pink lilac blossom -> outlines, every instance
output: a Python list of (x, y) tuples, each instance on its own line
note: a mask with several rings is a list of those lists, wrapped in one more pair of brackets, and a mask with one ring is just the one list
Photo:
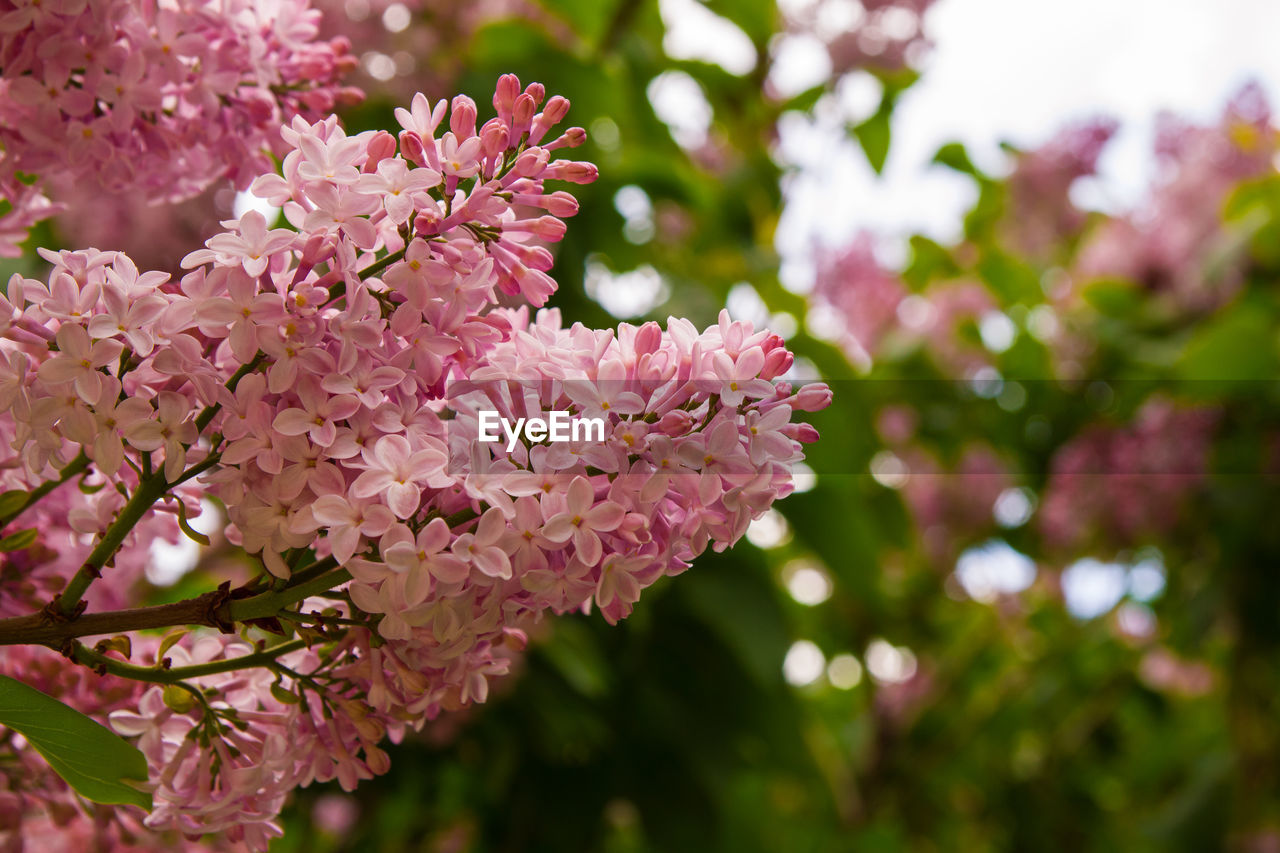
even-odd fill
[(1072, 202), (1070, 191), (1078, 179), (1095, 175), (1099, 158), (1119, 125), (1112, 119), (1098, 119), (1068, 126), (1043, 146), (1017, 155), (1014, 168), (1008, 179), (1008, 207), (1002, 223), (1003, 238), (1013, 250), (1044, 263), (1060, 261), (1054, 254), (1057, 249), (1077, 237), (1086, 224), (1086, 214)]
[[(151, 202), (174, 201), (195, 195), (222, 176), (242, 186), (271, 166), (270, 153), (284, 153), (275, 130), (293, 115), (317, 116), (360, 94), (340, 87), (337, 80), (356, 63), (343, 39), (317, 41), (318, 13), (301, 0), (283, 2), (184, 0), (170, 4), (129, 0), (5, 0), (0, 6), (0, 181), (13, 208), (0, 220), (4, 235), (18, 235), (34, 222), (57, 212), (39, 192), (14, 192), (19, 175), (36, 175), (50, 186), (70, 184), (85, 192), (124, 194)], [(0, 243), (0, 254), (15, 255), (17, 238), (6, 236)]]
[(1144, 537), (1167, 531), (1178, 522), (1188, 502), (1206, 482), (1211, 440), (1218, 416), (1212, 409), (1179, 406), (1157, 397), (1145, 403), (1128, 426), (1090, 428), (1056, 451), (1039, 512), (1040, 531), (1049, 545), (1055, 548), (1073, 548), (1095, 541), (1120, 548), (1140, 544)]
[[(1130, 279), (1150, 292), (1160, 294), (1185, 310), (1209, 310), (1223, 303), (1237, 290), (1241, 279), (1239, 264), (1224, 256), (1230, 242), (1223, 226), (1223, 207), (1230, 192), (1242, 182), (1271, 173), (1278, 144), (1270, 107), (1260, 86), (1250, 84), (1229, 103), (1218, 126), (1197, 127), (1167, 115), (1161, 118), (1156, 145), (1158, 174), (1145, 202), (1132, 214), (1109, 221), (1088, 238), (1077, 259), (1068, 284), (1075, 286), (1103, 276)], [(1059, 297), (1069, 296), (1073, 290), (1069, 287)]]
[(908, 447), (899, 452), (909, 472), (901, 490), (904, 500), (921, 534), (921, 542), (927, 554), (938, 564), (950, 568), (958, 552), (966, 544), (963, 538), (980, 539), (993, 525), (993, 508), (999, 495), (1015, 483), (1005, 462), (988, 446), (973, 444), (964, 448), (959, 459), (948, 471), (929, 452), (917, 447)]
[(877, 260), (873, 235), (863, 233), (839, 250), (819, 250), (813, 300), (816, 306), (832, 309), (841, 329), (837, 339), (850, 362), (866, 371), (879, 357), (914, 346), (924, 346), (946, 375), (962, 377), (989, 360), (984, 351), (967, 340), (960, 329), (964, 323), (976, 323), (996, 306), (985, 287), (975, 282), (963, 280), (937, 282), (921, 293), (912, 295), (901, 278)]
[[(0, 392), (12, 403), (1, 423), (0, 488), (29, 490), (84, 456), (93, 470), (37, 505), (51, 584), (29, 587), (14, 608), (28, 612), (77, 567), (132, 497), (160, 482), (171, 494), (145, 514), (91, 593), (130, 577), (151, 541), (211, 494), (227, 507), (226, 537), (262, 562), (265, 577), (288, 579), (302, 566), (330, 562), (351, 577), (339, 599), (314, 599), (306, 606), (358, 624), (336, 635), (309, 628), (311, 642), (260, 668), (193, 677), (207, 703), (177, 702), (158, 685), (110, 716), (117, 731), (136, 739), (150, 764), (155, 803), (146, 826), (194, 835), (207, 832), (261, 850), (280, 830), (276, 817), (289, 790), (335, 778), (347, 789), (387, 767), (378, 743), (449, 711), (484, 701), (541, 614), (598, 609), (611, 624), (629, 614), (645, 586), (686, 569), (705, 548), (725, 549), (792, 486), (790, 468), (818, 433), (792, 416), (830, 405), (830, 390), (782, 381), (793, 360), (780, 337), (727, 317), (702, 332), (683, 319), (600, 331), (561, 324), (557, 310), (529, 314), (555, 291), (550, 250), (578, 203), (547, 181), (591, 182), (595, 166), (556, 157), (585, 139), (580, 127), (554, 135), (569, 102), (506, 74), (492, 97), (497, 116), (477, 127), (477, 104), (465, 96), (432, 104), (421, 94), (395, 114), (402, 131), (347, 134), (334, 118), (286, 125), (282, 172), (255, 179), (252, 191), (282, 209), (292, 228), (270, 228), (259, 213), (246, 213), (185, 258), (183, 278), (141, 272), (121, 252), (44, 252), (53, 268), (45, 281), (11, 277), (0, 314)], [(606, 437), (559, 443), (477, 441), (482, 409), (516, 420), (559, 410), (603, 418)], [(236, 636), (190, 637), (166, 653), (175, 668), (253, 654)]]
[(874, 238), (868, 234), (862, 234), (837, 250), (822, 249), (818, 252), (814, 297), (817, 301), (834, 308), (843, 323), (842, 346), (855, 364), (867, 364), (880, 351), (882, 343), (898, 326), (897, 309), (908, 292), (901, 280), (876, 259)]
[(924, 18), (935, 0), (865, 0), (852, 6), (830, 0), (811, 0), (801, 3), (788, 3), (786, 9), (786, 25), (789, 32), (812, 36), (821, 42), (829, 57), (834, 78), (858, 68), (892, 72), (917, 65), (932, 45), (925, 32)]

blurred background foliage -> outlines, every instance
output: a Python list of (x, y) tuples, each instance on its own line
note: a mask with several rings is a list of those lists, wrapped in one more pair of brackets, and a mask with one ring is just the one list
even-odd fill
[[(1092, 173), (1114, 126), (1103, 119), (1071, 126), (1039, 150), (1009, 149), (1007, 169), (988, 175), (957, 142), (939, 149), (934, 167), (965, 176), (976, 198), (954, 243), (916, 235), (896, 257), (870, 234), (808, 254), (809, 281), (783, 285), (775, 236), (796, 166), (780, 151), (779, 126), (836, 105), (851, 74), (875, 83), (878, 104), (843, 125), (877, 172), (893, 147), (893, 111), (930, 49), (919, 23), (933, 0), (862, 0), (862, 15), (835, 27), (811, 3), (762, 0), (485, 0), (463, 6), (445, 1), (325, 0), (326, 28), (352, 38), (369, 100), (343, 116), (349, 130), (395, 127), (391, 111), (421, 89), (433, 99), (465, 91), (482, 104), (497, 75), (510, 71), (568, 97), (589, 141), (574, 155), (600, 166), (558, 251), (556, 308), (591, 327), (678, 315), (707, 326), (721, 310), (777, 328), (797, 355), (796, 378), (829, 381), (837, 404), (812, 418), (824, 437), (809, 449), (798, 492), (754, 525), (747, 542), (655, 587), (617, 629), (591, 613), (545, 621), (515, 675), (483, 706), (443, 717), (393, 750), (391, 772), (349, 794), (322, 785), (299, 793), (276, 851), (782, 851), (1052, 849), (1101, 850), (1280, 850), (1280, 384), (1280, 188), (1271, 115), (1259, 90), (1245, 89), (1211, 127), (1170, 121), (1160, 130), (1154, 184), (1133, 212), (1106, 214), (1079, 204), (1072, 186)], [(34, 242), (126, 248), (145, 266), (175, 269), (184, 239), (156, 239), (155, 211), (122, 208), (119, 217), (65, 215)], [(225, 187), (162, 217), (190, 243), (230, 213), (234, 194)], [(786, 34), (801, 36), (826, 70), (801, 88), (779, 84), (774, 67)], [(711, 61), (676, 38), (682, 27), (735, 45), (751, 62)]]

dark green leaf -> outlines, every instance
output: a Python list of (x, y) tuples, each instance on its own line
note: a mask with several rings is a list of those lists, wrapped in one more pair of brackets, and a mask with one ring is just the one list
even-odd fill
[(151, 796), (129, 783), (147, 781), (147, 763), (140, 751), (100, 724), (48, 695), (6, 676), (0, 676), (0, 723), (22, 734), (60, 776), (82, 796), (94, 802), (109, 804), (132, 804), (150, 810)]
[(25, 506), (28, 498), (28, 493), (24, 490), (9, 490), (0, 495), (0, 518), (7, 518), (13, 516)]
[(10, 552), (22, 550), (31, 546), (36, 540), (38, 533), (36, 529), (32, 528), (28, 528), (8, 535), (0, 539), (0, 552)]

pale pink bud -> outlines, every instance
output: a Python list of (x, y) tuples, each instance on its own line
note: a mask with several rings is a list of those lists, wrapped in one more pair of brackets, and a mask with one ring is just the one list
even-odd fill
[(450, 130), (461, 140), (469, 138), (475, 135), (475, 123), (477, 115), (477, 109), (473, 100), (465, 95), (457, 95), (452, 102), (452, 110), (450, 120)]
[(570, 101), (566, 98), (559, 95), (555, 95), (548, 101), (546, 106), (541, 114), (543, 121), (547, 122), (548, 128), (557, 124), (567, 115), (570, 108)]
[(831, 389), (824, 383), (812, 383), (804, 386), (789, 401), (794, 410), (813, 412), (826, 408), (831, 404), (833, 397)]
[(522, 262), (531, 268), (539, 270), (549, 270), (554, 264), (554, 258), (549, 250), (541, 246), (521, 246), (517, 252)]
[(509, 123), (515, 101), (520, 92), (520, 85), (518, 77), (513, 74), (505, 74), (500, 77), (497, 84), (493, 100), (493, 105), (499, 116), (504, 122)]
[[(335, 95), (335, 105), (343, 107), (352, 107), (361, 104), (365, 98), (365, 92), (357, 87), (347, 86), (339, 89)], [(345, 74), (355, 70), (358, 65), (358, 59), (350, 56), (349, 61), (345, 58), (337, 64), (339, 71)]]
[(781, 338), (776, 335), (772, 335), (763, 343), (762, 348), (766, 354), (765, 361), (760, 373), (761, 378), (770, 380), (785, 373), (791, 366), (795, 358), (785, 347)]
[(276, 100), (270, 92), (263, 90), (250, 90), (242, 97), (241, 104), (255, 123), (264, 123), (270, 121), (275, 116)]
[(574, 216), (578, 211), (579, 205), (575, 197), (565, 191), (556, 191), (544, 197), (542, 206), (552, 215), (562, 219)]
[(525, 88), (524, 92), (531, 97), (536, 105), (541, 104), (545, 96), (545, 86), (539, 82), (532, 82)]
[(417, 166), (427, 166), (428, 162), (423, 142), (418, 133), (405, 130), (399, 133), (400, 148), (404, 157)]
[(551, 142), (544, 145), (548, 150), (577, 147), (583, 144), (587, 140), (586, 131), (579, 127), (574, 127), (569, 129), (563, 134)]
[(817, 429), (810, 424), (806, 423), (789, 423), (782, 426), (779, 430), (779, 432), (802, 443), (807, 444), (817, 442), (820, 436)]
[(486, 157), (493, 158), (505, 151), (509, 144), (507, 128), (500, 119), (491, 119), (481, 128), (480, 135), (482, 142), (482, 151)]
[(327, 260), (333, 255), (335, 245), (328, 239), (329, 235), (324, 232), (317, 232), (309, 237), (304, 245), (299, 263), (312, 267)]
[(512, 129), (517, 134), (524, 134), (530, 130), (536, 108), (536, 104), (531, 96), (522, 93), (515, 101), (513, 110)]
[(642, 325), (637, 331), (634, 346), (637, 355), (649, 354), (657, 351), (662, 341), (662, 330), (658, 323), (651, 321)]
[(655, 426), (656, 431), (671, 436), (683, 435), (689, 432), (695, 422), (695, 418), (687, 411), (676, 409), (663, 415)]
[(541, 173), (546, 167), (549, 159), (549, 152), (541, 148), (534, 148), (526, 151), (520, 155), (513, 167), (513, 172), (519, 177), (534, 177)]
[(386, 131), (380, 131), (370, 140), (367, 150), (367, 159), (362, 171), (369, 173), (375, 173), (379, 162), (394, 156), (396, 149), (396, 138)]
[(330, 113), (335, 107), (335, 98), (332, 92), (321, 89), (314, 89), (300, 94), (299, 98), (307, 108), (317, 113)]
[(560, 241), (566, 232), (566, 225), (560, 220), (552, 216), (542, 216), (528, 222), (528, 230), (540, 239), (552, 242)]
[(562, 180), (572, 183), (583, 184), (594, 182), (598, 177), (598, 169), (594, 164), (584, 161), (572, 161), (561, 160), (550, 163), (544, 176), (548, 178)]

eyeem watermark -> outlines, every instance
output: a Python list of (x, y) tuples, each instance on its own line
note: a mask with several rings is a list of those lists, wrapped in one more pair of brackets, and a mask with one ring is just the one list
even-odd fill
[(606, 424), (603, 418), (578, 417), (567, 411), (551, 411), (545, 417), (517, 418), (514, 423), (493, 410), (478, 411), (478, 437), (480, 442), (493, 443), (501, 441), (498, 429), (506, 436), (506, 451), (511, 454), (522, 436), (530, 443), (553, 442), (604, 441)]

